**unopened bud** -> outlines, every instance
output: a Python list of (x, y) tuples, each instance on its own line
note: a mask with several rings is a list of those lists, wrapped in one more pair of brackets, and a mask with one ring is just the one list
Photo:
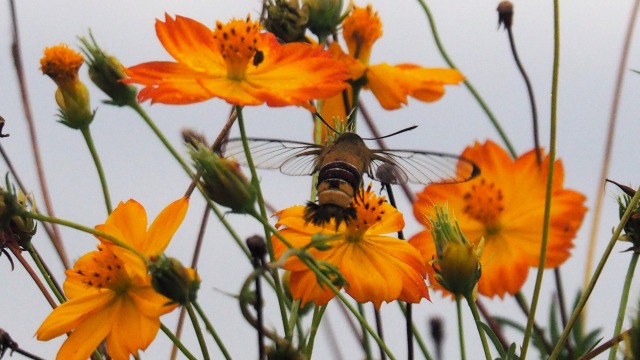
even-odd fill
[(275, 2), (268, 2), (266, 6), (267, 8), (267, 16), (264, 22), (265, 28), (286, 43), (304, 41), (307, 24), (309, 17), (309, 12), (307, 7), (300, 8), (298, 0), (275, 0)]
[(497, 10), (499, 15), (498, 22), (498, 27), (504, 24), (505, 29), (511, 29), (513, 22), (513, 13), (514, 15), (513, 4), (509, 1), (503, 1), (498, 4)]
[(149, 266), (149, 270), (152, 278), (151, 282), (154, 289), (159, 293), (170, 299), (173, 302), (183, 305), (196, 299), (198, 290), (200, 285), (200, 279), (196, 272), (192, 269), (184, 267), (177, 259), (167, 257), (163, 255), (158, 257), (152, 258)]
[(203, 134), (196, 131), (192, 129), (185, 128), (181, 132), (182, 137), (184, 142), (185, 143), (196, 149), (201, 146), (208, 147), (207, 143), (206, 138)]
[(341, 13), (343, 5), (343, 0), (302, 0), (303, 6), (307, 6), (309, 10), (308, 28), (320, 39), (323, 39), (332, 34), (337, 32), (337, 29), (341, 22)]

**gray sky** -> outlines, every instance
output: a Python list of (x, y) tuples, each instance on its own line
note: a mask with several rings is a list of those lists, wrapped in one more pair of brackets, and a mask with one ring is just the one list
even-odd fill
[[(17, 4), (22, 50), (31, 103), (56, 215), (90, 226), (103, 223), (106, 217), (97, 175), (80, 134), (55, 122), (54, 83), (39, 71), (39, 60), (45, 47), (64, 42), (77, 49), (77, 38), (91, 29), (100, 46), (117, 57), (127, 66), (153, 60), (171, 60), (155, 36), (154, 21), (166, 13), (191, 17), (212, 27), (216, 20), (227, 21), (233, 17), (259, 16), (259, 1), (122, 1), (98, 2), (22, 0)], [(560, 88), (558, 112), (558, 156), (565, 166), (565, 186), (587, 194), (587, 206), (592, 210), (599, 174), (622, 41), (632, 1), (603, 2), (587, 0), (562, 2)], [(482, 94), (520, 154), (532, 148), (529, 105), (523, 82), (512, 60), (505, 32), (497, 30), (496, 2), (451, 0), (430, 2), (442, 39), (453, 61)], [(114, 204), (134, 197), (146, 207), (150, 219), (187, 189), (188, 179), (144, 123), (130, 110), (101, 105), (106, 96), (91, 86), (92, 106), (99, 108), (91, 129), (107, 175)], [(417, 123), (418, 129), (387, 139), (390, 147), (459, 153), (475, 140), (500, 139), (465, 87), (450, 87), (440, 102), (426, 104), (411, 100), (408, 107), (392, 112), (382, 110), (370, 93), (363, 96), (382, 133), (389, 133)], [(237, 292), (250, 267), (217, 220), (211, 218), (199, 270), (203, 279), (199, 300), (235, 358), (254, 358), (254, 333), (242, 319), (235, 300), (226, 294)], [(520, 56), (533, 83), (540, 119), (541, 143), (548, 149), (553, 30), (551, 2), (515, 1), (515, 36)], [(435, 46), (424, 14), (416, 1), (373, 1), (384, 23), (384, 36), (375, 44), (370, 62), (413, 63), (433, 67), (446, 66)], [(2, 285), (0, 325), (23, 347), (50, 359), (64, 339), (40, 343), (32, 336), (50, 310), (20, 266), (12, 273), (6, 260), (0, 259)], [(12, 136), (1, 141), (23, 179), (40, 198), (10, 50), (10, 22), (7, 4), (0, 10), (0, 22), (4, 27), (0, 40), (0, 114), (8, 121), (5, 130)], [(640, 103), (634, 99), (640, 91), (640, 76), (629, 71), (624, 82), (609, 177), (626, 184), (638, 186), (638, 143)], [(187, 106), (143, 105), (175, 147), (180, 147), (179, 131), (188, 126), (213, 137), (221, 130), (230, 106), (218, 99)], [(254, 107), (245, 110), (249, 135), (304, 141), (311, 141), (311, 125), (305, 109)], [(626, 246), (617, 245), (591, 300), (588, 326), (605, 326), (604, 338), (611, 337), (619, 296), (630, 253), (620, 253)], [(273, 171), (260, 171), (265, 196), (277, 209), (303, 203), (308, 197), (310, 178), (292, 178)], [(454, 304), (432, 292), (432, 303), (424, 301), (416, 308), (415, 322), (426, 336), (426, 319), (435, 314), (446, 317), (448, 358), (458, 357)], [(583, 282), (586, 248), (592, 216), (589, 212), (575, 242), (573, 255), (562, 268), (567, 295), (572, 298)], [(187, 264), (205, 204), (197, 197), (192, 200), (187, 218), (167, 251)], [(400, 358), (404, 358), (404, 327), (396, 304), (383, 305), (385, 333), (392, 350)], [(331, 304), (324, 325), (331, 324), (341, 337), (340, 351), (347, 359), (361, 356), (356, 343), (349, 333), (336, 303)], [(616, 191), (608, 186), (596, 253), (601, 254), (617, 221)], [(93, 236), (62, 228), (63, 238), (73, 261), (96, 246)], [(482, 299), (496, 315), (512, 315), (524, 322), (511, 299)], [(243, 238), (261, 232), (261, 225), (233, 213), (227, 217)], [(62, 282), (63, 271), (44, 235), (38, 234), (33, 240)], [(539, 321), (544, 324), (553, 286), (551, 272), (546, 272)], [(170, 344), (162, 333), (142, 357), (153, 358), (168, 353)], [(420, 229), (412, 215), (410, 206), (404, 199), (399, 205), (407, 223), (405, 234), (412, 235)], [(314, 354), (318, 359), (333, 355), (325, 332), (321, 330)], [(480, 349), (469, 312), (465, 312), (468, 349)], [(633, 41), (627, 67), (640, 70), (640, 50)], [(273, 299), (267, 299), (268, 325), (280, 326)], [(535, 275), (532, 271), (522, 292), (530, 299)], [(188, 329), (185, 343), (198, 354), (196, 341)], [(633, 284), (629, 308), (636, 309), (638, 286)], [(175, 314), (162, 319), (173, 328)], [(220, 358), (214, 344), (210, 341), (213, 358)], [(82, 78), (89, 83), (84, 66)], [(0, 172), (8, 171), (3, 163)]]

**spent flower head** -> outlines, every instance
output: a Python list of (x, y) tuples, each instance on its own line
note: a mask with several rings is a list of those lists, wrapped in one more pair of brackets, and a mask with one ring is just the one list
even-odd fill
[[(477, 142), (463, 151), (462, 157), (472, 161), (481, 169), (480, 175), (466, 182), (455, 184), (434, 184), (426, 186), (418, 195), (414, 205), (414, 216), (428, 228), (410, 239), (411, 243), (418, 248), (426, 259), (432, 259), (437, 254), (430, 228), (432, 224), (425, 216), (434, 216), (434, 204), (447, 202), (450, 210), (455, 213), (460, 228), (470, 242), (477, 245), (484, 239), (484, 244), (480, 261), (482, 265), (482, 277), (478, 283), (478, 293), (491, 297), (517, 293), (524, 284), (530, 268), (538, 266), (543, 228), (549, 158), (544, 158), (542, 164), (538, 164), (535, 149), (513, 160), (506, 151), (490, 140), (482, 144)], [(554, 180), (552, 186), (551, 215), (545, 267), (554, 268), (560, 265), (569, 257), (574, 238), (582, 222), (586, 211), (584, 194), (563, 187), (564, 174), (562, 162), (558, 159), (554, 164)]]
[(124, 68), (117, 58), (106, 53), (99, 47), (91, 33), (88, 38), (84, 37), (79, 38), (82, 44), (81, 49), (87, 59), (86, 61), (89, 67), (89, 76), (93, 83), (112, 99), (104, 103), (120, 106), (132, 105), (136, 100), (137, 90), (135, 87), (126, 84), (121, 81), (127, 77), (124, 71)]
[(308, 7), (300, 7), (299, 0), (272, 0), (266, 2), (266, 12), (267, 16), (264, 20), (264, 26), (266, 30), (272, 33), (279, 39), (285, 43), (300, 42), (305, 42), (305, 34), (309, 17), (309, 11)]
[(219, 97), (234, 105), (260, 105), (279, 106), (298, 105), (313, 111), (314, 107), (309, 104), (309, 100), (327, 98), (340, 92), (348, 85), (344, 82), (349, 78), (346, 66), (335, 60), (319, 46), (302, 43), (280, 44), (272, 33), (261, 32), (259, 24), (249, 18), (232, 20), (227, 23), (218, 22), (213, 30), (194, 20), (179, 16), (174, 19), (167, 14), (164, 21), (156, 21), (156, 32), (165, 49), (175, 58), (176, 62), (158, 61), (145, 63), (130, 67), (125, 70), (129, 78), (126, 82), (144, 85), (138, 96), (139, 101), (149, 100), (167, 104), (188, 104)]
[[(624, 235), (620, 236), (620, 240), (630, 242), (634, 245), (630, 249), (628, 249), (640, 254), (640, 205), (637, 205), (632, 211), (629, 218), (624, 226)], [(636, 192), (633, 188), (608, 179), (606, 180), (612, 183), (619, 187), (624, 193), (618, 197), (619, 212), (619, 216), (621, 219), (629, 206), (632, 198)]]
[(9, 182), (7, 175), (5, 188), (0, 188), (0, 254), (6, 254), (13, 267), (13, 262), (9, 254), (5, 248), (10, 248), (15, 251), (24, 250), (35, 234), (37, 227), (35, 221), (28, 214), (36, 211), (35, 205), (30, 206), (29, 204), (35, 204), (35, 202), (30, 196), (26, 196), (21, 192), (16, 190)]
[(89, 92), (85, 85), (80, 81), (78, 74), (79, 69), (84, 60), (81, 54), (71, 49), (65, 44), (61, 44), (55, 46), (46, 48), (43, 56), (40, 61), (42, 73), (52, 78), (58, 87), (55, 94), (55, 98), (60, 110), (60, 122), (74, 129), (81, 129), (87, 127), (92, 121), (95, 114), (90, 108)]

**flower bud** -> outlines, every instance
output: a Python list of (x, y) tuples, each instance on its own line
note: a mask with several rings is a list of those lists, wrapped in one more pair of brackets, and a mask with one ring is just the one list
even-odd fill
[(267, 12), (267, 16), (264, 22), (265, 28), (270, 32), (276, 35), (278, 38), (286, 43), (294, 42), (305, 41), (305, 36), (306, 28), (309, 17), (309, 11), (307, 7), (300, 8), (298, 0), (275, 0), (275, 2), (268, 2), (266, 6)]
[(118, 59), (105, 53), (97, 44), (91, 33), (88, 39), (80, 36), (80, 40), (83, 46), (81, 50), (85, 54), (89, 68), (89, 76), (93, 83), (110, 97), (111, 101), (105, 101), (105, 103), (120, 106), (135, 104), (137, 91), (134, 86), (122, 83), (121, 80), (127, 77), (124, 71), (124, 68)]
[(513, 4), (509, 1), (503, 1), (498, 4), (497, 10), (499, 15), (498, 23), (498, 27), (504, 24), (505, 29), (511, 29), (513, 22), (513, 15), (514, 13), (513, 8)]
[(343, 0), (302, 0), (303, 7), (308, 7), (309, 11), (308, 27), (319, 39), (323, 39), (332, 34), (337, 32), (337, 28), (341, 22), (341, 13), (343, 5)]
[(218, 204), (231, 208), (231, 211), (237, 213), (249, 213), (254, 211), (254, 204), (256, 200), (256, 191), (240, 170), (239, 165), (234, 161), (219, 157), (203, 146), (200, 146), (196, 149), (192, 147), (191, 154), (196, 168), (202, 175), (202, 186), (206, 194), (210, 199)]
[[(634, 247), (628, 249), (640, 254), (640, 204), (635, 209), (633, 209), (629, 218), (624, 226), (624, 235), (620, 236), (620, 240), (631, 242)], [(625, 193), (618, 197), (619, 213), (619, 217), (622, 218), (628, 207), (633, 196), (635, 195), (636, 191), (630, 187), (608, 179), (606, 180), (612, 183), (619, 187), (624, 192)]]
[(78, 71), (84, 60), (81, 54), (77, 53), (64, 44), (56, 45), (45, 49), (43, 58), (41, 60), (41, 69), (43, 73), (51, 77), (58, 86), (55, 96), (56, 101), (60, 109), (60, 122), (74, 129), (81, 129), (87, 127), (92, 121), (95, 113), (90, 109), (89, 92), (85, 85), (79, 80)]
[(483, 242), (483, 239), (477, 247), (468, 241), (456, 223), (455, 228), (449, 216), (448, 207), (434, 206), (435, 214), (435, 218), (430, 219), (433, 228), (431, 232), (436, 245), (437, 259), (433, 260), (432, 265), (436, 273), (435, 277), (439, 284), (452, 293), (456, 295), (466, 296), (473, 293), (481, 274), (480, 256)]
[(197, 273), (192, 269), (184, 267), (177, 259), (167, 257), (163, 255), (151, 259), (149, 268), (152, 278), (151, 282), (154, 289), (159, 293), (172, 300), (172, 302), (183, 305), (196, 299), (198, 290), (200, 285), (200, 279)]

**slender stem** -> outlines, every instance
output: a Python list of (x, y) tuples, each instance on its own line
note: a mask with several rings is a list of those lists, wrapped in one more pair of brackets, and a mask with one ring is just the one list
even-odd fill
[(165, 325), (161, 323), (160, 328), (165, 334), (180, 350), (189, 360), (197, 360), (197, 358), (189, 352), (189, 351), (182, 343)]
[[(365, 353), (365, 359), (369, 360), (373, 359), (369, 338), (367, 334), (367, 330), (365, 327), (365, 323), (361, 323), (361, 342), (363, 350)], [(366, 314), (363, 304), (359, 303), (357, 305), (358, 312), (362, 318), (365, 318)], [(383, 341), (379, 342), (379, 346), (382, 347)]]
[[(207, 205), (204, 210), (197, 239), (194, 248), (191, 262), (190, 266), (193, 270), (197, 267), (199, 256), (203, 242), (205, 232), (208, 221), (210, 210)], [(181, 337), (186, 311), (185, 307), (181, 307), (175, 333), (175, 335), (179, 340)], [(177, 353), (177, 347), (174, 345), (172, 348), (170, 359), (175, 360)], [(196, 310), (198, 310), (198, 307), (196, 303)]]
[[(638, 262), (639, 254), (635, 252), (633, 252), (627, 272), (621, 296), (619, 308), (614, 330), (613, 336), (614, 338), (620, 334), (621, 332), (626, 310), (629, 297), (630, 288), (634, 273)], [(615, 344), (610, 348), (609, 360), (615, 360), (618, 346), (619, 345)]]
[(21, 250), (15, 246), (9, 245), (9, 247), (13, 254), (18, 260), (30, 276), (47, 301), (54, 310), (58, 306), (47, 290), (45, 286), (39, 278), (33, 269), (22, 255)]
[[(26, 247), (30, 255), (50, 288), (56, 297), (59, 302), (62, 303), (66, 301), (66, 297), (61, 293), (54, 279), (52, 274), (48, 270), (48, 269), (45, 265), (33, 246), (33, 244), (29, 242)], [(44, 295), (49, 299), (50, 297), (48, 293)], [(28, 269), (28, 272), (31, 273), (31, 270)], [(55, 304), (53, 307), (55, 308)]]
[(187, 302), (184, 306), (186, 307), (195, 332), (201, 349), (204, 360), (209, 360), (210, 358), (205, 340), (201, 329), (199, 323), (198, 319), (191, 303)]
[(310, 329), (309, 338), (306, 346), (305, 353), (307, 358), (310, 359), (312, 358), (312, 354), (317, 331), (319, 328), (320, 323), (326, 310), (326, 305), (322, 306), (316, 306), (315, 305)]
[[(479, 313), (475, 303), (473, 299), (473, 294), (469, 293), (464, 296), (473, 315), (479, 335), (481, 340), (485, 355), (486, 360), (491, 360), (492, 358), (487, 339), (485, 334), (483, 330), (480, 325), (481, 321)], [(525, 359), (525, 356), (520, 358)]]
[[(431, 360), (433, 359), (428, 350), (423, 338), (420, 333), (418, 329), (416, 327), (412, 322), (411, 327), (412, 327), (411, 331), (414, 339), (421, 351), (425, 359), (426, 360)], [(402, 312), (406, 314), (406, 308), (404, 304), (399, 301), (397, 302)]]
[(225, 346), (223, 342), (208, 319), (205, 313), (197, 301), (193, 301), (192, 304), (195, 309), (205, 324), (207, 331), (211, 334), (223, 355), (225, 359), (229, 360), (232, 359)]
[[(256, 312), (257, 324), (258, 322), (257, 331), (258, 345), (259, 359), (262, 360), (266, 359), (266, 354), (265, 349), (263, 328), (264, 324), (263, 301), (262, 287), (260, 279), (261, 279), (261, 276), (256, 276), (254, 280), (255, 285), (255, 297), (254, 308)], [(262, 259), (258, 256), (254, 256), (252, 260), (252, 264), (254, 269), (258, 269), (263, 266)]]
[(458, 331), (460, 351), (461, 360), (466, 360), (465, 341), (463, 323), (462, 316), (461, 299), (460, 295), (456, 294), (455, 297), (457, 314), (458, 326)]
[[(543, 345), (546, 354), (550, 354), (552, 350), (552, 344), (545, 338), (543, 329), (541, 329), (539, 325), (534, 321), (533, 326), (533, 330), (535, 331)], [(526, 300), (521, 292), (517, 292), (515, 296), (515, 300), (527, 318), (530, 316), (530, 310)], [(563, 323), (563, 325), (567, 323)]]
[(587, 287), (586, 287), (564, 329), (556, 344), (554, 349), (549, 359), (553, 360), (557, 359), (568, 336), (575, 323), (582, 312), (587, 301), (591, 294), (609, 256), (619, 238), (621, 233), (633, 210), (637, 207), (640, 200), (640, 189), (639, 187), (629, 203), (629, 204), (619, 223), (616, 227), (608, 244), (595, 270)]
[[(558, 306), (562, 324), (563, 327), (565, 327), (568, 319), (567, 314), (565, 298), (560, 271), (560, 267), (554, 269), (554, 275), (558, 302)], [(566, 347), (568, 356), (570, 359), (574, 359), (574, 352), (573, 345), (569, 342)], [(551, 353), (551, 345), (541, 334), (540, 336), (544, 342), (547, 349), (547, 354)], [(536, 324), (534, 324), (534, 331), (542, 331), (536, 328)]]
[(87, 126), (83, 128), (82, 127), (81, 131), (86, 143), (97, 170), (101, 185), (107, 212), (109, 215), (112, 211), (112, 205), (107, 182), (102, 165), (91, 134), (89, 126)]
[[(463, 82), (472, 95), (488, 117), (494, 127), (512, 156), (516, 157), (516, 152), (494, 114), (492, 112), (486, 103), (468, 79), (465, 79)], [(446, 63), (452, 68), (457, 69), (457, 68), (446, 52), (440, 38), (435, 24), (435, 20), (425, 0), (418, 0), (428, 19), (435, 42), (438, 49)]]
[(537, 272), (536, 281), (532, 298), (530, 312), (525, 331), (521, 353), (521, 357), (525, 359), (528, 348), (532, 331), (540, 293), (545, 267), (549, 230), (553, 184), (554, 170), (556, 151), (557, 115), (558, 95), (559, 66), (560, 56), (560, 34), (559, 11), (559, 0), (554, 0), (554, 55), (551, 94), (551, 109), (548, 163), (548, 170), (542, 238), (539, 262)]
[(600, 354), (605, 352), (606, 350), (619, 343), (623, 341), (629, 337), (631, 329), (628, 329), (609, 340), (603, 343), (586, 354), (580, 357), (578, 360), (589, 360), (594, 358)]
[(497, 337), (503, 349), (508, 349), (509, 345), (502, 331), (501, 327), (485, 307), (480, 299), (476, 299), (476, 306), (478, 307), (479, 311), (484, 318), (487, 324), (491, 329)]
[[(14, 1), (12, 0), (10, 2), (13, 29), (12, 53), (20, 89), (23, 108), (29, 131), (31, 144), (39, 182), (42, 193), (46, 211), (51, 216), (55, 216), (47, 184), (39, 148), (37, 135), (29, 98), (22, 60), (16, 14)], [(55, 223), (52, 227), (54, 235), (51, 240), (64, 267), (68, 269), (70, 265), (66, 251), (63, 244), (61, 235)]]
[(631, 12), (629, 12), (629, 19), (623, 45), (612, 102), (607, 130), (605, 149), (599, 179), (597, 185), (593, 219), (591, 224), (585, 268), (584, 275), (585, 273), (583, 288), (588, 287), (588, 276), (591, 272), (595, 255), (595, 249), (598, 236), (598, 232), (601, 216), (602, 206), (604, 198), (604, 189), (603, 185), (608, 173), (616, 128), (617, 118), (624, 77), (628, 70), (627, 62), (638, 14), (640, 7), (640, 0), (635, 0)]
[(531, 109), (532, 116), (533, 134), (534, 146), (536, 150), (536, 155), (537, 163), (541, 164), (542, 160), (540, 150), (539, 152), (540, 147), (538, 129), (538, 120), (536, 104), (532, 86), (528, 76), (519, 58), (516, 48), (511, 25), (505, 25), (508, 35), (510, 45), (515, 62), (525, 82), (529, 98)]
[(189, 165), (185, 161), (179, 154), (160, 130), (153, 121), (144, 110), (136, 101), (132, 101), (129, 105), (145, 122), (151, 129), (165, 147), (178, 162), (189, 176), (193, 179), (194, 175)]

